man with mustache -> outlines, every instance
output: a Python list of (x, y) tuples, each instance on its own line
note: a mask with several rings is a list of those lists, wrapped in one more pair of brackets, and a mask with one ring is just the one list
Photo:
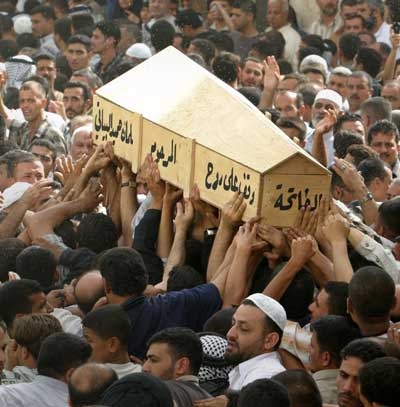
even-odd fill
[(286, 322), (286, 313), (283, 307), (275, 300), (263, 294), (258, 293), (251, 295), (244, 300), (238, 308), (233, 316), (233, 323), (231, 329), (227, 332), (228, 346), (224, 357), (227, 363), (237, 365), (229, 374), (230, 390), (238, 391), (248, 384), (258, 379), (269, 378), (285, 370), (278, 355), (277, 350), (279, 347)]
[(347, 87), (349, 107), (349, 113), (360, 113), (360, 107), (363, 102), (368, 99), (372, 97), (372, 79), (369, 74), (363, 71), (354, 71), (349, 77), (347, 83)]
[(323, 89), (317, 94), (312, 107), (312, 123), (315, 129), (315, 130), (306, 140), (305, 150), (311, 153), (322, 162), (325, 161), (324, 165), (328, 165), (333, 162), (334, 155), (333, 140), (333, 126), (336, 122), (337, 117), (343, 112), (343, 100), (342, 96), (333, 90), (329, 89)]
[(352, 341), (342, 350), (341, 355), (342, 359), (337, 380), (338, 396), (338, 407), (362, 407), (363, 405), (360, 399), (359, 388), (358, 384), (359, 380), (359, 371), (365, 364), (375, 359), (386, 356), (380, 345), (370, 339), (365, 338)]
[(63, 99), (66, 117), (70, 120), (79, 115), (85, 115), (90, 107), (91, 105), (91, 92), (87, 85), (81, 82), (74, 81), (70, 81), (65, 85)]
[(379, 155), (380, 159), (389, 165), (392, 171), (393, 177), (400, 177), (399, 146), (399, 133), (396, 125), (388, 120), (381, 120), (376, 123), (369, 129), (368, 136), (368, 143)]

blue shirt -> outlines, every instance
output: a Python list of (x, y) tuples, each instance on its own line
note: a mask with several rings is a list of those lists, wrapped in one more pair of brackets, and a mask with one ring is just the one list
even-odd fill
[(151, 297), (140, 296), (131, 298), (121, 305), (128, 314), (132, 326), (129, 339), (128, 351), (130, 355), (134, 355), (142, 359), (145, 355), (147, 347), (147, 342), (153, 334), (165, 328), (178, 326), (190, 328), (196, 331), (201, 331), (205, 322), (216, 312), (220, 309), (222, 302), (218, 289), (213, 283), (201, 285), (190, 289), (185, 289), (181, 291), (168, 293)]

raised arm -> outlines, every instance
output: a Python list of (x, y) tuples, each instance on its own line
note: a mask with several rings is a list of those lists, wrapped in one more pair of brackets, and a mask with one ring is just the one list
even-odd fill
[(243, 196), (236, 192), (233, 196), (222, 209), (222, 215), (220, 224), (218, 228), (208, 263), (207, 276), (207, 281), (211, 281), (222, 262), (237, 230), (242, 221), (242, 217), (246, 207), (246, 203), (244, 200)]

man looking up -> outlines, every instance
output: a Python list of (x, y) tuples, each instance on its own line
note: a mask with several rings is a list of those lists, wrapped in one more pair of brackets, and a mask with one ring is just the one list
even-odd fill
[(229, 374), (230, 390), (239, 391), (248, 384), (258, 379), (269, 378), (285, 370), (280, 361), (277, 351), (281, 341), (283, 331), (286, 324), (286, 314), (284, 308), (275, 300), (263, 294), (253, 294), (245, 299), (236, 311), (233, 317), (233, 324), (231, 328), (227, 333), (228, 345), (224, 358), (228, 364), (238, 364)]

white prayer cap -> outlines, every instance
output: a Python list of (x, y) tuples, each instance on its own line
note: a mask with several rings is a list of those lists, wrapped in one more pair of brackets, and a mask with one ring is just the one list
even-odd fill
[(341, 112), (343, 109), (343, 99), (341, 95), (335, 91), (330, 89), (324, 89), (320, 91), (319, 91), (315, 98), (314, 103), (318, 100), (322, 99), (327, 100), (335, 104), (339, 109)]
[(324, 76), (325, 80), (327, 80), (329, 75), (328, 65), (325, 59), (322, 57), (318, 55), (313, 54), (305, 57), (301, 62), (299, 68), (299, 72), (303, 73), (308, 71), (309, 70), (315, 70), (319, 72)]
[(152, 55), (150, 48), (145, 44), (143, 43), (135, 43), (127, 49), (126, 54), (126, 56), (133, 58), (142, 59), (147, 59), (151, 57)]
[(8, 188), (4, 190), (3, 195), (3, 199), (4, 199), (2, 208), (5, 209), (12, 205), (13, 204), (20, 199), (27, 189), (29, 189), (33, 185), (25, 182), (17, 182)]
[(260, 293), (250, 295), (246, 299), (252, 302), (263, 312), (283, 331), (287, 322), (287, 318), (285, 310), (281, 304), (272, 298)]
[(14, 25), (14, 30), (17, 35), (25, 33), (32, 33), (32, 25), (30, 16), (23, 14), (24, 15), (19, 15), (15, 16), (13, 20), (14, 22), (13, 27)]

